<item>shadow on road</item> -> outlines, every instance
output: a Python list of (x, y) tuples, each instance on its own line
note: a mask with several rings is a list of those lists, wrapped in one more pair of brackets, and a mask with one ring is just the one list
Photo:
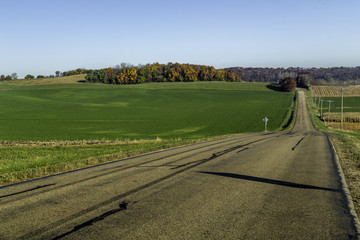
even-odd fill
[(328, 188), (319, 187), (315, 186), (301, 184), (283, 181), (269, 179), (244, 175), (235, 174), (231, 173), (215, 172), (208, 172), (198, 171), (198, 173), (202, 173), (207, 174), (233, 178), (245, 180), (258, 182), (283, 186), (295, 188), (306, 189), (320, 190), (336, 192), (340, 192), (340, 190)]

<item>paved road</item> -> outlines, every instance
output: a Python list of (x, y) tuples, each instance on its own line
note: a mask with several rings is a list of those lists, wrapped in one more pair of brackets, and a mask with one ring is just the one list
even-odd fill
[(241, 135), (169, 150), (115, 162), (83, 170), (7, 187), (0, 188), (0, 239), (354, 239), (356, 235), (339, 179), (328, 139), (323, 133), (314, 130), (307, 113), (304, 92), (299, 92), (298, 113), (295, 127), (292, 131), (276, 133)]

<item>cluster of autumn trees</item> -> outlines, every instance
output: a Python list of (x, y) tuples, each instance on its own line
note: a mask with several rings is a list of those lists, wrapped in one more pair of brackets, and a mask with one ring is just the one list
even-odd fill
[(121, 65), (118, 65), (113, 68), (109, 68), (90, 71), (87, 73), (86, 80), (89, 82), (111, 84), (131, 84), (153, 82), (184, 82), (207, 81), (241, 81), (241, 78), (231, 70), (217, 69), (211, 66), (198, 65), (174, 63), (162, 64), (157, 63), (137, 66), (122, 63)]

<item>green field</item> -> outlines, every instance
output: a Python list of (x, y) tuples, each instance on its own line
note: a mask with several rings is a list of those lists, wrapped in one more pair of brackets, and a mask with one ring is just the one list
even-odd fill
[[(360, 112), (360, 97), (344, 97), (344, 107), (343, 111), (346, 112)], [(326, 101), (330, 100), (334, 102), (331, 103), (331, 107), (330, 112), (340, 112), (341, 110), (341, 98), (339, 97), (332, 97), (330, 98), (321, 98), (324, 100), (323, 103), (323, 112), (328, 112), (328, 102)]]
[(276, 92), (267, 88), (266, 84), (256, 83), (205, 82), (189, 83), (166, 83), (131, 85), (69, 84), (55, 84), (50, 84), (34, 84), (17, 81), (16, 85), (0, 84), (0, 185), (19, 181), (136, 155), (143, 153), (204, 140), (212, 137), (247, 132), (264, 131), (264, 125), (262, 120), (265, 116), (269, 118), (269, 130), (279, 130), (287, 124), (293, 108), (293, 93)]
[(266, 88), (266, 84), (214, 82), (199, 82), (197, 83), (169, 83), (122, 86), (90, 84), (23, 86), (12, 86), (0, 85), (0, 88), (10, 90), (0, 90), (0, 140), (20, 141), (18, 140), (47, 141), (51, 140), (132, 139), (181, 138), (200, 138), (237, 133), (262, 131), (264, 127), (262, 120), (265, 116), (269, 118), (269, 130), (276, 130), (280, 128), (292, 102), (293, 94), (273, 91)]

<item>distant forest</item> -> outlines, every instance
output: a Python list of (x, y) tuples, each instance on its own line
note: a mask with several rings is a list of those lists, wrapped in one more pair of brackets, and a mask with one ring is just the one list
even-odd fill
[(306, 74), (308, 77), (310, 85), (349, 85), (360, 84), (360, 67), (344, 67), (322, 68), (249, 68), (236, 67), (223, 69), (216, 69), (211, 66), (175, 63), (161, 64), (157, 63), (144, 65), (135, 66), (123, 63), (112, 68), (96, 70), (87, 70), (86, 81), (109, 84), (131, 84), (151, 82), (183, 82), (206, 81), (227, 81), (262, 82), (277, 83), (288, 77), (296, 79), (299, 75)]
[[(54, 75), (47, 76), (39, 75), (35, 78), (43, 78), (48, 77), (52, 78), (82, 74), (86, 74), (86, 82), (110, 84), (132, 84), (152, 82), (183, 82), (206, 81), (261, 82), (278, 83), (287, 78), (297, 79), (299, 86), (299, 76), (305, 77), (306, 82), (311, 85), (360, 85), (360, 66), (354, 67), (311, 68), (250, 68), (236, 67), (221, 69), (216, 69), (211, 66), (188, 64), (173, 63), (163, 64), (156, 63), (136, 66), (127, 63), (123, 63), (116, 66), (103, 69), (95, 70), (80, 68), (63, 72), (56, 71)], [(0, 75), (0, 81), (7, 81), (19, 78), (16, 73), (9, 75)], [(36, 77), (29, 74), (24, 78), (30, 80)]]
[(356, 67), (343, 67), (321, 68), (286, 68), (288, 69), (280, 68), (246, 68), (236, 67), (226, 69), (231, 70), (240, 77), (242, 81), (251, 82), (278, 82), (282, 79), (287, 77), (296, 78), (300, 74), (306, 73), (311, 75), (310, 85), (351, 85), (360, 84), (360, 66)]

